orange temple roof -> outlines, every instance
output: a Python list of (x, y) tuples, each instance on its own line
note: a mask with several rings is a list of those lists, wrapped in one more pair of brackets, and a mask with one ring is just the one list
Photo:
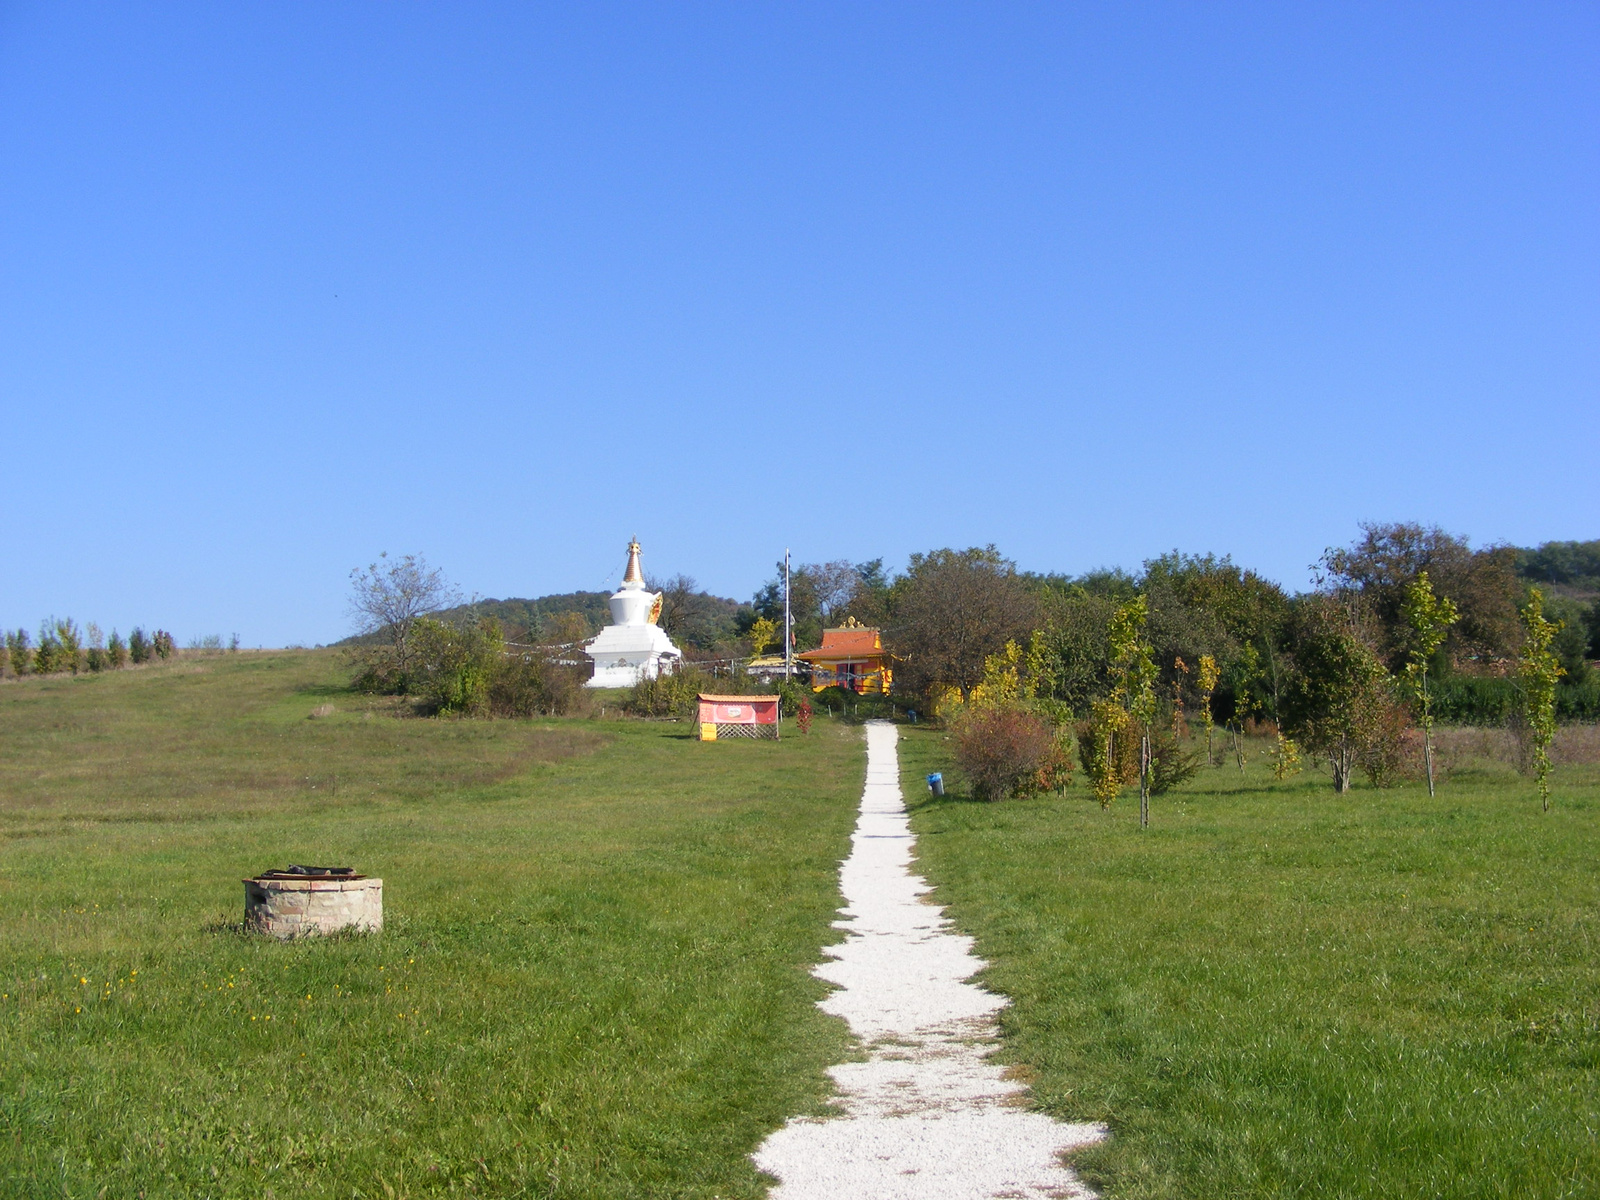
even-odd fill
[(885, 655), (878, 629), (867, 627), (857, 627), (825, 630), (821, 648), (800, 653), (794, 657), (809, 661), (821, 659), (844, 659)]

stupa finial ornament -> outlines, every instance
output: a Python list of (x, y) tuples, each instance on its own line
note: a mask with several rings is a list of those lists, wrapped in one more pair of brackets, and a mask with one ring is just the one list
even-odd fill
[(624, 587), (630, 584), (643, 586), (644, 580), (640, 563), (641, 548), (636, 538), (631, 539), (628, 548), (629, 559), (623, 580)]

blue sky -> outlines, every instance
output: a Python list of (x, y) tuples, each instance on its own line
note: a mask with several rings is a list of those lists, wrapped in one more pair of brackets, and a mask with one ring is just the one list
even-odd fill
[(859, 559), (992, 541), (1030, 570), (1132, 566), (1169, 548), (1226, 553), (1298, 589), (1323, 547), (1351, 540), (1361, 519), (1433, 521), (1482, 542), (1600, 537), (1600, 9), (1591, 4), (1289, 5), (0, 5), (0, 515), (0, 623), (33, 627), (48, 613), (272, 645), (342, 637), (348, 572), (383, 551), (423, 553), (469, 593), (525, 596), (614, 584), (635, 532), (655, 573), (687, 572), (718, 593), (748, 597), (788, 545), (800, 560)]

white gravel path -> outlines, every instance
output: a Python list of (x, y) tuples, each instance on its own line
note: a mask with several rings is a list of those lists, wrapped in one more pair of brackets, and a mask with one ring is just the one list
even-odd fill
[(868, 1061), (832, 1066), (842, 1116), (793, 1119), (767, 1139), (753, 1156), (758, 1167), (779, 1179), (771, 1200), (985, 1200), (992, 1198), (1093, 1197), (1060, 1162), (1062, 1153), (1100, 1140), (1106, 1133), (1098, 1124), (1064, 1124), (1025, 1109), (1026, 1089), (987, 1061), (997, 1032), (994, 1016), (1007, 1000), (965, 981), (986, 964), (971, 953), (972, 939), (951, 933), (941, 909), (921, 901), (930, 886), (911, 871), (914, 843), (900, 790), (895, 725), (877, 722), (867, 724), (868, 772), (851, 854), (840, 870), (847, 941), (824, 950), (833, 959), (815, 968), (816, 975), (839, 986), (819, 1007), (845, 1019), (868, 1053)]

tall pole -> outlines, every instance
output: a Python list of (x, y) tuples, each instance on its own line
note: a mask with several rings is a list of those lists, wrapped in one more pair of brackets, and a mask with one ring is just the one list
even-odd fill
[(790, 596), (790, 550), (786, 547), (784, 565), (784, 674), (785, 682), (790, 682), (792, 675), (792, 642)]

